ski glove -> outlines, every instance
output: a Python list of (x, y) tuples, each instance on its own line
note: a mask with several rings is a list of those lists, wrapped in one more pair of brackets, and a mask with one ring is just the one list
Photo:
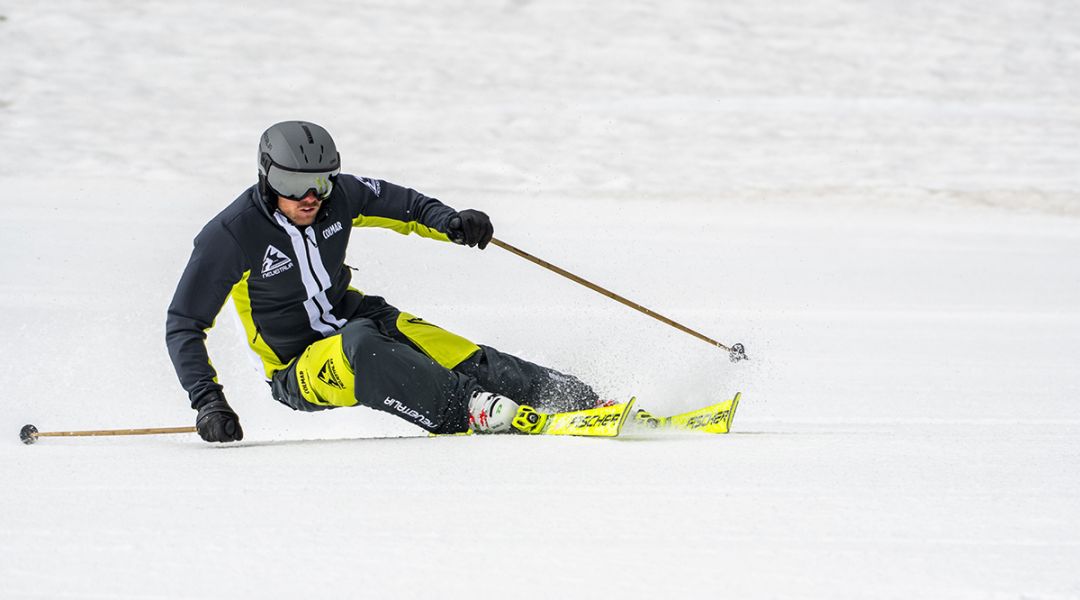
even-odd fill
[(231, 408), (220, 391), (212, 391), (200, 397), (196, 427), (201, 438), (208, 442), (226, 442), (239, 441), (243, 439), (243, 433), (238, 416)]
[(450, 219), (448, 226), (448, 236), (452, 242), (473, 247), (479, 246), (481, 250), (485, 248), (491, 240), (493, 235), (493, 226), (488, 216), (481, 211), (470, 209), (465, 209)]

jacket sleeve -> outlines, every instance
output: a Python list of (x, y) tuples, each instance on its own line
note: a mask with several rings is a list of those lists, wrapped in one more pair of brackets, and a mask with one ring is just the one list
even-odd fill
[(443, 241), (449, 241), (447, 230), (449, 222), (458, 213), (454, 209), (433, 198), (424, 195), (414, 190), (384, 181), (342, 174), (350, 201), (354, 227), (383, 227), (405, 235), (413, 233), (426, 237)]
[(244, 257), (235, 239), (220, 221), (214, 220), (209, 223), (195, 239), (193, 252), (182, 275), (167, 313), (166, 342), (170, 356), (182, 386), (188, 393), (192, 404), (210, 390), (221, 390), (222, 386), (217, 381), (217, 374), (210, 362), (205, 343), (206, 331), (212, 327), (216, 318), (233, 287), (243, 276)]

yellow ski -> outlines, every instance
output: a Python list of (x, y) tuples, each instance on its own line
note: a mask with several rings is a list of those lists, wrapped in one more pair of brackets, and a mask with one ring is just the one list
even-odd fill
[(642, 429), (688, 431), (716, 434), (728, 433), (742, 394), (737, 392), (734, 398), (689, 412), (669, 417), (656, 417), (642, 410), (637, 411), (634, 417), (634, 422), (637, 428)]
[(541, 413), (526, 405), (520, 406), (512, 426), (520, 432), (528, 434), (584, 436), (599, 437), (617, 437), (633, 407), (635, 401), (632, 397), (630, 402), (578, 411), (553, 413)]
[[(632, 433), (648, 430), (665, 431), (688, 431), (715, 434), (729, 433), (742, 394), (737, 392), (733, 398), (692, 411), (669, 417), (656, 417), (643, 410), (634, 410), (636, 399), (632, 398), (626, 403), (578, 411), (550, 413), (539, 412), (529, 405), (521, 405), (512, 423), (514, 432), (532, 435), (559, 435), (601, 437), (618, 437), (629, 419), (633, 420)], [(442, 434), (447, 435), (472, 435), (471, 430), (458, 434)]]

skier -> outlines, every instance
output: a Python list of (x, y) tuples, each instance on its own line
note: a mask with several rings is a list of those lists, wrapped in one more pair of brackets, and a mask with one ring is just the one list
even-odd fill
[(456, 211), (433, 198), (385, 181), (340, 173), (339, 151), (326, 129), (306, 121), (276, 123), (261, 135), (258, 154), (258, 181), (209, 222), (194, 240), (194, 249), (168, 309), (166, 339), (173, 365), (195, 411), (198, 434), (208, 442), (236, 442), (244, 437), (237, 415), (227, 402), (206, 350), (205, 337), (227, 297), (232, 297), (251, 350), (259, 357), (274, 399), (296, 410), (313, 411), (358, 404), (395, 414), (432, 433), (508, 432), (520, 403), (546, 410), (578, 410), (598, 405), (598, 395), (579, 379), (472, 342), (350, 286), (351, 274), (345, 258), (352, 227), (378, 227), (484, 249), (493, 237), (493, 227), (486, 213), (475, 210)]

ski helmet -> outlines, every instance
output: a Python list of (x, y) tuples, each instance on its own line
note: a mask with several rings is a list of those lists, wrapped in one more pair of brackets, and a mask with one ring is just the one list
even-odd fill
[(264, 132), (260, 139), (258, 159), (260, 190), (268, 198), (274, 194), (297, 200), (302, 198), (312, 191), (322, 199), (328, 198), (332, 190), (334, 180), (340, 171), (340, 157), (333, 139), (325, 129), (316, 124), (303, 121), (288, 121), (274, 124)]

